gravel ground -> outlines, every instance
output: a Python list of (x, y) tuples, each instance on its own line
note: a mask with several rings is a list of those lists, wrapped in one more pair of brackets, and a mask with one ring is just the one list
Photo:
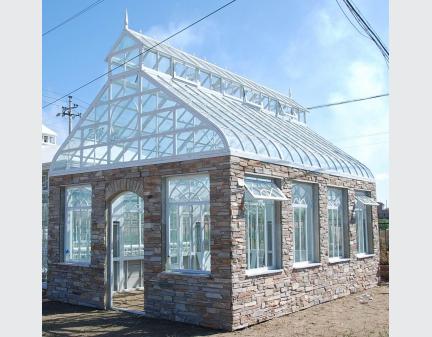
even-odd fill
[(278, 337), (388, 337), (388, 316), (389, 290), (388, 286), (380, 286), (361, 293), (356, 294), (275, 319), (241, 330), (233, 332), (224, 332), (163, 320), (151, 319), (122, 312), (97, 310), (50, 301), (43, 299), (43, 336), (101, 336), (105, 337), (112, 336), (176, 337), (208, 336), (217, 337), (242, 337), (246, 336), (257, 337), (267, 336)]

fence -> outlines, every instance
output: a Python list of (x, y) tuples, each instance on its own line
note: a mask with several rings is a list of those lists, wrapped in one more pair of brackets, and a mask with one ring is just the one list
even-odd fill
[(388, 229), (382, 230), (380, 228), (379, 232), (380, 248), (380, 277), (381, 281), (388, 282), (389, 280), (389, 231)]

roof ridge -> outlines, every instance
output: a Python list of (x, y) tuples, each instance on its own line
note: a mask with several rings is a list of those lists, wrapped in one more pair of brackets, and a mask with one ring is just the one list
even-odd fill
[[(261, 84), (260, 84), (255, 81), (238, 74), (232, 71), (225, 69), (220, 66), (186, 52), (169, 44), (165, 43), (161, 43), (157, 40), (149, 36), (131, 29), (127, 27), (127, 31), (134, 35), (137, 35), (138, 38), (142, 38), (150, 40), (156, 44), (162, 45), (172, 49), (178, 53), (183, 54), (187, 57), (191, 58), (197, 62), (202, 62), (211, 67), (214, 67), (223, 72), (225, 72), (234, 77), (237, 77), (242, 80), (246, 82), (250, 82), (256, 86), (261, 88), (274, 94), (275, 98), (279, 98), (276, 96), (281, 96), (288, 102), (292, 104), (296, 107), (307, 111), (307, 109), (296, 101), (285, 94)], [(208, 68), (207, 71), (212, 72)]]

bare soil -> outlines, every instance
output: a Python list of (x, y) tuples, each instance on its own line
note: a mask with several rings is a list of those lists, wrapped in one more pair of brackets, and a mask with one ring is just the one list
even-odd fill
[(43, 336), (101, 336), (105, 337), (112, 336), (176, 337), (208, 336), (217, 337), (242, 337), (246, 336), (259, 337), (388, 337), (388, 318), (389, 290), (388, 286), (380, 286), (361, 293), (351, 295), (337, 300), (312, 307), (305, 310), (278, 318), (241, 330), (233, 332), (225, 332), (179, 323), (164, 320), (152, 319), (123, 312), (98, 310), (51, 301), (43, 299)]

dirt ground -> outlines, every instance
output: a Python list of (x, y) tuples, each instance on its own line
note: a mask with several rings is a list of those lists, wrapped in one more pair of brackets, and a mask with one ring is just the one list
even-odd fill
[(163, 320), (151, 319), (122, 312), (97, 310), (50, 301), (43, 299), (43, 336), (49, 337), (54, 336), (133, 336), (156, 337), (190, 337), (194, 336), (233, 337), (329, 337), (388, 337), (388, 316), (389, 290), (388, 286), (380, 286), (361, 293), (356, 294), (275, 319), (241, 330), (233, 332), (224, 332)]

